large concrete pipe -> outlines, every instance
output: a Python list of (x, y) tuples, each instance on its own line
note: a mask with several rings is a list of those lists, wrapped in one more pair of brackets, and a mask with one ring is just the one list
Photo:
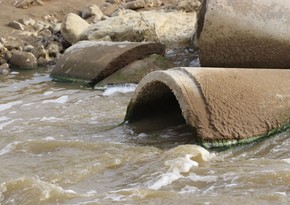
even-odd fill
[(57, 63), (50, 76), (56, 80), (65, 81), (77, 82), (85, 84), (94, 85), (127, 65), (137, 60), (145, 58), (153, 54), (163, 54), (165, 51), (165, 46), (159, 43), (141, 42), (115, 42), (93, 41), (80, 41), (67, 49), (57, 62)]
[(255, 68), (259, 67), (270, 68), (290, 68), (290, 1), (280, 0), (204, 0), (199, 12), (197, 30), (196, 36), (200, 51), (200, 58), (201, 66), (220, 67), (242, 67)]
[[(138, 85), (129, 105), (127, 109), (125, 120), (131, 123), (155, 114), (157, 112), (167, 112), (174, 108), (170, 105), (176, 106), (180, 106), (182, 115), (188, 125), (196, 129), (196, 137), (202, 145), (206, 147), (221, 147), (250, 142), (263, 137), (268, 136), (288, 128), (290, 124), (290, 71), (281, 69), (258, 69), (204, 68), (175, 68), (164, 71), (154, 71), (145, 76)], [(177, 104), (171, 103), (177, 100)]]

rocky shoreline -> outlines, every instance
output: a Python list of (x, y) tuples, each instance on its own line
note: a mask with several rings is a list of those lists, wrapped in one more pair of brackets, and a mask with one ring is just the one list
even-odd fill
[[(120, 42), (120, 41), (139, 42), (155, 42), (165, 44), (168, 52), (166, 56), (170, 61), (179, 62), (178, 56), (181, 56), (184, 61), (184, 55), (189, 54), (192, 56), (193, 50), (192, 39), (195, 32), (196, 12), (200, 4), (198, 0), (169, 1), (155, 0), (137, 0), (133, 1), (127, 0), (106, 0), (88, 4), (79, 2), (79, 10), (58, 15), (52, 12), (39, 18), (35, 18), (28, 16), (10, 21), (2, 28), (12, 29), (12, 31), (8, 36), (2, 35), (0, 39), (0, 74), (4, 75), (9, 73), (10, 69), (34, 69), (38, 67), (46, 67), (55, 66), (57, 61), (70, 46), (82, 40)], [(13, 4), (10, 3), (10, 7), (14, 7), (16, 12), (25, 10), (49, 7), (56, 1), (27, 0), (17, 1), (15, 0)], [(187, 62), (179, 63), (184, 66), (191, 61), (187, 59)], [(175, 53), (174, 57), (171, 54), (173, 49)], [(1, 1), (0, 4), (5, 4), (5, 1)], [(64, 9), (67, 4), (63, 3)]]

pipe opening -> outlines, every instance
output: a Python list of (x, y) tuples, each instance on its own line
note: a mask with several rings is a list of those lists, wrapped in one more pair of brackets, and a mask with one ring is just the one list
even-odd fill
[(183, 144), (197, 138), (192, 136), (194, 132), (195, 136), (195, 129), (188, 125), (182, 115), (182, 112), (180, 107), (178, 101), (173, 93), (168, 86), (161, 82), (155, 82), (148, 84), (139, 94), (137, 99), (134, 104), (131, 103), (128, 108), (127, 113), (126, 119), (132, 127), (135, 132), (140, 133), (149, 133), (163, 130), (167, 130), (172, 129), (176, 136), (182, 138)]

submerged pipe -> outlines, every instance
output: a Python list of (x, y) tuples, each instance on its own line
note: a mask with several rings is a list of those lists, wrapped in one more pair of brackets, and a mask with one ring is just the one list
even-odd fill
[[(145, 76), (138, 85), (127, 109), (125, 120), (130, 123), (135, 122), (150, 115), (154, 115), (155, 112), (167, 112), (168, 109), (173, 109), (169, 106), (172, 100), (177, 100), (184, 118), (187, 124), (196, 130), (196, 138), (202, 145), (208, 148), (215, 147), (223, 147), (238, 144), (251, 142), (260, 138), (271, 135), (286, 129), (290, 126), (290, 93), (289, 89), (290, 85), (290, 71), (281, 69), (253, 69), (211, 68), (182, 68), (175, 68), (164, 71), (154, 71)], [(177, 99), (171, 99), (173, 95)]]
[(289, 68), (290, 62), (290, 1), (280, 0), (203, 0), (203, 3), (198, 13), (198, 20), (196, 38), (200, 51), (200, 62), (202, 67), (221, 67), (276, 68)]

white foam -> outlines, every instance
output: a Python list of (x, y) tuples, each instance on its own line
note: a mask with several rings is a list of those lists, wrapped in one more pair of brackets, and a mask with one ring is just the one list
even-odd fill
[(11, 118), (5, 117), (7, 116), (2, 116), (1, 118), (0, 116), (0, 121), (6, 121), (10, 119)]
[(156, 182), (151, 185), (148, 186), (149, 190), (150, 189), (158, 190), (164, 186), (168, 185), (177, 180), (183, 177), (181, 174), (169, 173), (171, 172), (163, 174), (162, 174)]
[(11, 102), (4, 104), (0, 104), (0, 112), (11, 108), (16, 105), (18, 105), (22, 103), (24, 101), (13, 101), (15, 102)]
[(42, 122), (53, 122), (62, 121), (63, 119), (62, 118), (50, 117), (44, 117), (39, 120)]
[(116, 93), (123, 93), (134, 92), (136, 88), (137, 85), (135, 84), (125, 84), (121, 85), (111, 86), (106, 87), (105, 92), (104, 90), (103, 96), (108, 96), (112, 95)]
[(53, 100), (46, 100), (42, 101), (43, 104), (50, 103), (56, 103), (63, 104), (67, 102), (68, 100), (68, 96), (62, 96), (58, 98)]
[(54, 92), (52, 91), (46, 91), (48, 92), (44, 92), (43, 95), (46, 96), (50, 95)]
[(15, 142), (11, 143), (7, 145), (3, 148), (0, 150), (0, 156), (8, 153), (12, 151), (13, 149), (14, 147), (15, 149), (15, 145), (19, 144), (19, 142)]
[(204, 176), (196, 175), (195, 173), (191, 173), (190, 175), (185, 178), (187, 178), (191, 180), (191, 181), (198, 182), (216, 182), (218, 180), (218, 176)]
[(36, 103), (28, 103), (21, 105), (24, 107), (28, 107), (35, 104)]
[(187, 154), (184, 157), (184, 158), (179, 157), (175, 159), (166, 161), (164, 165), (169, 166), (168, 172), (161, 175), (157, 181), (148, 187), (151, 189), (157, 190), (163, 187), (164, 186), (168, 185), (177, 180), (181, 178), (184, 178), (182, 174), (180, 173), (188, 173), (192, 167), (196, 167), (198, 166), (198, 162), (191, 160), (191, 157), (193, 157), (193, 155)]
[(48, 141), (52, 141), (57, 140), (53, 137), (46, 137), (45, 140)]
[(117, 46), (120, 48), (124, 48), (128, 46), (126, 45), (121, 45), (123, 44)]
[(12, 121), (5, 122), (0, 124), (0, 130), (3, 130), (3, 128), (12, 123), (17, 120), (10, 120)]
[(183, 189), (182, 187), (182, 190), (178, 193), (183, 193), (181, 194), (188, 193), (196, 193), (199, 189), (197, 187), (191, 186), (186, 185)]
[(286, 158), (288, 159), (283, 159), (281, 160), (287, 163), (290, 164), (290, 158)]
[[(166, 160), (164, 165), (168, 167), (168, 170), (160, 175), (155, 182), (149, 182), (148, 188), (152, 189), (157, 190), (174, 182), (181, 178), (186, 178), (184, 174), (188, 175), (193, 167), (198, 167), (200, 163), (208, 161), (216, 155), (210, 153), (205, 149), (199, 146), (195, 145), (182, 145), (165, 152), (165, 157), (169, 160)], [(215, 178), (214, 178), (210, 180), (215, 180)], [(203, 180), (209, 180), (208, 178)], [(168, 159), (168, 158), (172, 158), (173, 159)]]

